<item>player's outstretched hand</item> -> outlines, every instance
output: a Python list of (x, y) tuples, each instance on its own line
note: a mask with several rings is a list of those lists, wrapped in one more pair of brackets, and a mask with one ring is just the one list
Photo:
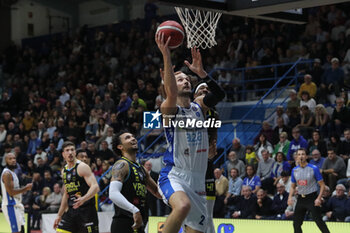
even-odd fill
[(143, 225), (142, 216), (140, 212), (135, 213), (133, 214), (134, 224), (133, 223), (132, 227), (134, 230), (139, 228)]
[(53, 228), (56, 229), (57, 228), (59, 223), (60, 223), (61, 219), (60, 215), (59, 217), (58, 215), (54, 222)]
[(294, 202), (292, 198), (288, 198), (288, 205), (291, 206), (292, 206)]
[(184, 62), (187, 67), (193, 72), (197, 74), (200, 78), (205, 78), (207, 75), (203, 67), (201, 54), (199, 50), (195, 47), (193, 48), (191, 48), (192, 59), (192, 63), (188, 63), (190, 62), (186, 60)]
[(80, 206), (84, 204), (85, 200), (83, 197), (80, 197), (74, 200), (73, 208), (76, 209), (80, 207)]
[(165, 43), (164, 40), (164, 33), (158, 32), (155, 36), (155, 40), (159, 49), (164, 57), (166, 57), (170, 58), (170, 52), (169, 45), (168, 47), (171, 37), (170, 35)]

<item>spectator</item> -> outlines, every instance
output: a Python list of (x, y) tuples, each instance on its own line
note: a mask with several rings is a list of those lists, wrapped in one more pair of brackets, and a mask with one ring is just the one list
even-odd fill
[(314, 125), (315, 117), (313, 112), (311, 112), (307, 105), (303, 105), (301, 108), (301, 119), (300, 124), (297, 125), (297, 126), (300, 130), (301, 134), (304, 138), (308, 139), (311, 137), (311, 133), (314, 129)]
[(281, 175), (283, 171), (290, 173), (291, 171), (291, 167), (287, 160), (286, 162), (286, 156), (281, 152), (276, 153), (275, 162), (273, 165), (271, 173), (271, 176), (274, 180), (273, 185), (274, 183), (274, 186), (278, 183), (281, 178)]
[(331, 191), (333, 191), (336, 185), (337, 180), (345, 177), (346, 171), (346, 166), (343, 159), (339, 156), (337, 156), (334, 150), (335, 149), (329, 148), (328, 151), (328, 156), (325, 160), (322, 167), (322, 172), (325, 182), (329, 187)]
[(246, 150), (245, 146), (240, 143), (240, 139), (239, 138), (235, 138), (234, 140), (233, 138), (232, 144), (231, 151), (234, 151), (236, 154), (238, 158), (239, 159), (243, 161), (245, 161), (245, 156)]
[(95, 160), (96, 162), (92, 164), (91, 168), (93, 172), (96, 177), (100, 177), (103, 174), (102, 161), (100, 157), (97, 157)]
[(311, 152), (315, 149), (319, 149), (318, 150), (321, 154), (322, 157), (326, 157), (327, 153), (327, 146), (325, 141), (320, 138), (320, 134), (319, 130), (314, 130), (312, 134), (312, 139), (308, 141), (308, 146), (307, 150), (310, 152)]
[[(337, 184), (343, 184), (348, 190), (350, 187), (350, 159), (348, 159), (347, 164), (346, 174), (346, 178), (341, 178), (343, 179), (338, 180)], [(349, 192), (350, 194), (350, 189)]]
[(68, 126), (64, 127), (63, 137), (67, 140), (71, 141), (75, 143), (79, 143), (80, 141), (79, 134), (79, 130), (76, 126), (76, 122), (72, 119), (69, 119), (68, 122)]
[[(271, 143), (273, 140), (274, 131), (271, 128), (270, 124), (266, 121), (265, 120), (262, 124), (262, 128), (257, 136), (255, 137), (254, 142), (256, 145), (260, 140), (260, 136), (263, 135), (264, 135), (267, 141)], [(272, 154), (272, 151), (271, 152)]]
[(259, 191), (257, 193), (257, 200), (255, 204), (255, 208), (256, 212), (255, 219), (271, 219), (273, 218), (272, 201), (269, 197), (267, 197), (265, 190), (261, 189), (259, 189)]
[(132, 101), (130, 97), (129, 98), (126, 92), (122, 92), (120, 95), (120, 101), (117, 107), (117, 118), (121, 123), (123, 125), (126, 123), (127, 119), (127, 110), (130, 108)]
[(37, 130), (36, 130), (38, 137), (38, 138), (42, 139), (43, 135), (44, 134), (46, 130), (44, 122), (40, 121), (37, 125)]
[(114, 101), (111, 97), (109, 93), (105, 93), (104, 97), (104, 101), (102, 103), (102, 108), (104, 112), (111, 113), (115, 111), (115, 105)]
[(266, 150), (268, 153), (272, 154), (273, 150), (273, 148), (270, 142), (269, 142), (264, 134), (261, 134), (259, 137), (259, 141), (254, 147), (257, 157), (258, 161), (262, 160), (263, 159), (262, 155), (262, 151)]
[(41, 158), (45, 164), (46, 162), (47, 164), (47, 153), (43, 151), (42, 147), (40, 146), (39, 145), (36, 149), (36, 155), (34, 157), (34, 163), (37, 167), (38, 165), (38, 161), (37, 163), (38, 158)]
[(7, 133), (7, 131), (4, 124), (0, 124), (0, 147), (1, 145), (4, 141), (5, 141)]
[(323, 166), (324, 160), (325, 162), (325, 158), (320, 156), (322, 155), (321, 154), (319, 150), (318, 149), (309, 150), (311, 151), (311, 156), (312, 158), (309, 163), (316, 166), (321, 170)]
[(35, 171), (39, 173), (41, 177), (44, 177), (44, 172), (48, 170), (49, 171), (51, 172), (51, 168), (45, 163), (43, 159), (42, 160), (40, 156), (37, 160), (38, 166), (37, 164), (36, 169)]
[(224, 204), (226, 205), (226, 209), (225, 218), (230, 218), (230, 217), (235, 210), (236, 210), (234, 205), (230, 205), (229, 203), (232, 203), (233, 199), (241, 194), (241, 190), (243, 182), (243, 180), (239, 177), (239, 173), (238, 169), (234, 168), (233, 167), (230, 171), (229, 186), (227, 194), (224, 200)]
[(307, 142), (304, 138), (304, 137), (300, 135), (300, 131), (298, 127), (296, 127), (292, 129), (292, 133), (293, 139), (290, 144), (289, 149), (287, 155), (287, 160), (291, 162), (295, 161), (294, 160), (293, 155), (298, 149), (302, 148), (306, 148), (308, 147), (308, 143)]
[(307, 91), (303, 91), (301, 94), (301, 96), (300, 107), (304, 107), (302, 106), (306, 105), (310, 111), (314, 113), (315, 112), (316, 102), (313, 98), (311, 98), (309, 93)]
[(101, 117), (98, 120), (98, 126), (96, 134), (96, 138), (98, 139), (102, 137), (107, 135), (107, 130), (109, 127), (109, 125), (105, 123), (105, 119)]
[(322, 103), (326, 103), (328, 102), (327, 97), (327, 95), (331, 93), (335, 93), (336, 97), (340, 95), (340, 88), (344, 86), (344, 71), (340, 68), (339, 67), (339, 59), (335, 57), (334, 56), (331, 60), (331, 68), (328, 68), (323, 74), (321, 78), (321, 82), (319, 95), (320, 97), (319, 101)]
[(246, 154), (245, 161), (246, 165), (251, 165), (255, 168), (257, 168), (258, 159), (255, 152), (254, 147), (250, 145), (246, 146)]
[(37, 148), (41, 145), (41, 141), (37, 136), (36, 132), (35, 131), (31, 131), (30, 136), (30, 140), (28, 145), (27, 154), (29, 154), (33, 156), (36, 154), (36, 148)]
[(62, 197), (61, 186), (57, 183), (55, 183), (53, 187), (53, 192), (48, 195), (45, 202), (48, 206), (46, 210), (48, 211), (46, 212), (57, 213), (58, 211), (61, 203)]
[(67, 89), (66, 87), (62, 87), (61, 90), (61, 95), (59, 96), (59, 100), (62, 106), (66, 104), (65, 103), (69, 100), (70, 100), (70, 96), (68, 92), (67, 93)]
[(104, 160), (108, 161), (110, 164), (114, 164), (116, 157), (113, 151), (108, 148), (108, 143), (106, 141), (102, 141), (101, 144), (101, 149), (97, 152), (97, 156), (103, 161)]
[(35, 230), (39, 230), (40, 229), (40, 225), (41, 215), (40, 211), (47, 210), (45, 209), (49, 206), (48, 205), (46, 202), (47, 197), (51, 194), (51, 191), (49, 187), (44, 187), (42, 191), (42, 195), (35, 197), (34, 204), (32, 205), (33, 213), (32, 220), (32, 224), (31, 228)]
[(328, 137), (328, 130), (327, 126), (329, 122), (330, 118), (330, 117), (323, 104), (317, 104), (315, 110), (315, 127), (320, 131), (321, 135), (323, 138)]
[[(289, 127), (285, 124), (283, 118), (279, 117), (277, 120), (277, 125), (274, 129), (274, 134), (272, 144), (275, 145), (280, 141), (280, 134), (283, 132), (287, 133), (286, 134), (286, 136), (290, 135), (290, 131), (291, 131)], [(289, 137), (286, 137), (286, 141), (288, 138)]]
[(61, 167), (60, 160), (60, 155), (56, 148), (54, 143), (52, 142), (50, 142), (48, 151), (47, 152), (47, 164), (51, 167), (52, 171), (59, 171)]
[(272, 158), (276, 158), (275, 157), (278, 152), (282, 152), (285, 156), (288, 152), (289, 146), (290, 145), (290, 141), (288, 140), (288, 136), (286, 132), (285, 133), (284, 131), (279, 134), (279, 141), (275, 146), (272, 156)]
[(288, 115), (284, 112), (284, 110), (283, 106), (280, 106), (280, 105), (276, 107), (276, 111), (270, 116), (268, 120), (267, 120), (270, 125), (272, 125), (272, 128), (276, 128), (278, 125), (278, 119), (281, 118), (282, 118), (284, 123), (287, 125), (288, 125), (289, 121)]
[(239, 170), (236, 168), (232, 168), (230, 171), (229, 188), (225, 199), (232, 198), (240, 195), (243, 182), (243, 181), (240, 177)]
[(328, 125), (328, 131), (338, 133), (336, 134), (341, 135), (344, 129), (350, 126), (350, 111), (344, 104), (344, 99), (340, 97), (336, 98), (336, 106), (333, 112), (331, 120)]
[(30, 112), (28, 111), (27, 110), (24, 114), (24, 119), (23, 117), (22, 124), (23, 122), (25, 132), (28, 132), (33, 128), (35, 119), (33, 118), (35, 117), (32, 117)]
[(273, 179), (271, 176), (273, 167), (275, 162), (274, 159), (270, 158), (270, 155), (268, 151), (266, 150), (261, 150), (262, 158), (260, 161), (259, 159), (257, 173), (256, 175), (260, 177), (261, 182), (261, 186), (263, 189), (268, 191), (268, 193), (272, 194), (273, 192)]
[(340, 155), (345, 161), (349, 159), (350, 151), (350, 129), (348, 128), (344, 130), (344, 139), (345, 140), (341, 141), (340, 151)]
[(326, 204), (326, 207), (328, 211), (323, 219), (325, 221), (344, 221), (345, 217), (347, 216), (347, 212), (348, 210), (346, 209), (347, 205), (347, 197), (345, 194), (345, 190), (346, 192), (345, 186), (341, 184), (336, 185), (336, 195), (331, 197)]
[(147, 110), (147, 105), (143, 99), (139, 98), (139, 96), (137, 92), (135, 92), (132, 97), (133, 99), (132, 104), (131, 102), (131, 107), (133, 107), (136, 111), (137, 112), (142, 112), (144, 110), (148, 111)]
[(247, 185), (243, 185), (242, 188), (242, 195), (238, 196), (234, 198), (232, 204), (234, 204), (235, 205), (237, 209), (232, 215), (233, 218), (251, 219), (255, 218), (255, 204), (257, 200), (256, 196), (252, 194), (251, 186)]
[(288, 127), (293, 128), (297, 126), (301, 121), (301, 117), (299, 109), (301, 108), (297, 107), (293, 107), (288, 110), (289, 111), (288, 113), (289, 119), (289, 123)]
[(227, 157), (227, 161), (225, 161), (224, 166), (223, 164), (225, 173), (229, 175), (229, 170), (230, 172), (232, 168), (236, 168), (237, 169), (239, 173), (241, 178), (245, 176), (245, 166), (243, 162), (237, 158), (236, 152), (232, 151), (230, 151)]
[(96, 143), (96, 148), (100, 148), (101, 150), (100, 146), (101, 148), (101, 142), (106, 141), (108, 145), (108, 148), (111, 150), (113, 150), (112, 140), (114, 135), (114, 130), (111, 126), (107, 128), (107, 134), (101, 137)]
[(275, 217), (275, 219), (280, 220), (285, 212), (288, 206), (287, 202), (289, 193), (287, 191), (286, 193), (285, 186), (282, 184), (278, 183), (276, 186), (277, 190), (277, 192), (273, 199), (271, 208), (274, 213)]
[(299, 108), (300, 106), (300, 100), (297, 95), (297, 92), (293, 89), (292, 88), (289, 92), (289, 99), (287, 103), (287, 114), (289, 114), (292, 107), (293, 108)]
[(54, 184), (56, 183), (56, 179), (53, 177), (52, 176), (51, 171), (49, 170), (45, 170), (44, 173), (44, 187), (49, 187), (51, 191), (52, 190), (54, 189)]
[(282, 171), (281, 174), (281, 178), (278, 183), (281, 184), (283, 184), (284, 185), (287, 192), (289, 192), (291, 185), (291, 179), (290, 172), (284, 171)]
[(222, 175), (222, 171), (218, 168), (217, 167), (214, 171), (215, 180), (216, 198), (214, 206), (214, 217), (224, 217), (224, 200), (227, 194), (228, 190), (228, 181), (226, 177)]
[(332, 133), (330, 136), (329, 141), (327, 145), (327, 148), (333, 148), (336, 153), (336, 154), (340, 154), (341, 152), (341, 141), (339, 135), (335, 134), (337, 133)]
[(243, 180), (243, 185), (249, 186), (251, 187), (250, 192), (251, 190), (254, 194), (260, 189), (261, 185), (261, 182), (260, 177), (255, 174), (255, 170), (253, 166), (249, 165), (247, 165), (246, 168), (246, 175), (247, 175)]
[(312, 76), (309, 74), (305, 74), (304, 77), (304, 83), (300, 86), (298, 94), (300, 98), (302, 97), (302, 93), (305, 92), (305, 91), (309, 93), (310, 97), (311, 98), (315, 98), (317, 91), (317, 87), (315, 83), (313, 82), (312, 81)]

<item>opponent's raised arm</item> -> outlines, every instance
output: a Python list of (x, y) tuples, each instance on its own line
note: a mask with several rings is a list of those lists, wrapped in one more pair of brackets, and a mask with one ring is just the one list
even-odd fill
[(164, 65), (163, 74), (164, 90), (165, 88), (166, 97), (165, 101), (162, 103), (161, 108), (161, 112), (166, 115), (171, 115), (176, 113), (176, 103), (178, 91), (176, 83), (175, 76), (173, 69), (173, 66), (171, 61), (171, 57), (170, 50), (168, 46), (171, 37), (170, 36), (166, 42), (164, 42), (164, 34), (162, 33), (157, 33), (155, 36), (155, 40), (160, 51), (161, 51), (163, 58)]
[(207, 72), (204, 70), (200, 50), (195, 47), (193, 48), (191, 48), (192, 62), (192, 63), (186, 60), (184, 62), (187, 67), (193, 72), (203, 79), (207, 77)]

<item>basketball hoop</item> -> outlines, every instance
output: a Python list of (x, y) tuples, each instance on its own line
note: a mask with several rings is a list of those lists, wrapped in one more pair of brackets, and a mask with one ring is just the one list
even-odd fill
[(215, 40), (216, 30), (217, 24), (222, 14), (223, 13), (217, 12), (207, 11), (196, 9), (191, 9), (178, 7), (174, 7), (185, 29), (187, 37), (187, 48), (199, 47), (203, 49), (210, 48), (217, 44)]

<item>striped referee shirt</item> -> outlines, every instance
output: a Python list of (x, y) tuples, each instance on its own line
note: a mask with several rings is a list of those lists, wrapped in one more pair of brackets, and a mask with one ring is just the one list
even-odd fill
[(309, 164), (308, 164), (304, 167), (298, 166), (293, 169), (292, 172), (291, 177), (291, 181), (292, 183), (296, 183), (298, 187), (298, 193), (302, 195), (307, 195), (309, 194), (317, 191), (317, 182), (323, 179), (321, 174), (319, 170), (316, 166)]

